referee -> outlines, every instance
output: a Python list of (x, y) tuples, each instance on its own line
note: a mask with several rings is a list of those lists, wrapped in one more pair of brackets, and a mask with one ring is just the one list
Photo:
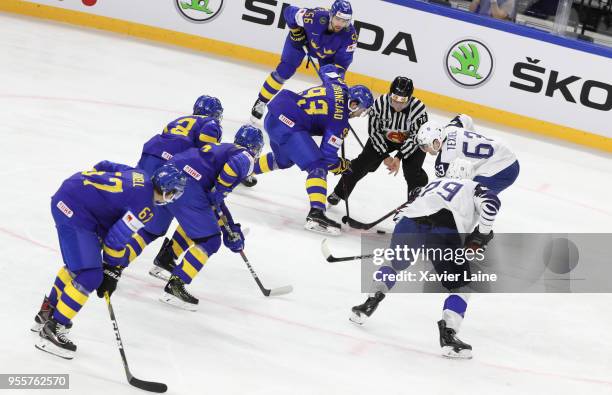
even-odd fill
[[(414, 89), (412, 80), (403, 76), (397, 76), (391, 85), (389, 94), (383, 95), (376, 99), (369, 113), (369, 138), (363, 150), (356, 159), (351, 162), (351, 172), (343, 175), (332, 193), (327, 198), (328, 204), (337, 205), (340, 200), (348, 198), (359, 181), (369, 172), (374, 172), (383, 162), (391, 174), (397, 175), (401, 163), (405, 180), (406, 180), (409, 192), (414, 188), (426, 185), (428, 181), (427, 174), (422, 168), (426, 153), (418, 148), (416, 140), (416, 135), (421, 125), (428, 121), (428, 117), (425, 105), (418, 99), (412, 96)], [(394, 150), (398, 152), (393, 157), (389, 156)]]

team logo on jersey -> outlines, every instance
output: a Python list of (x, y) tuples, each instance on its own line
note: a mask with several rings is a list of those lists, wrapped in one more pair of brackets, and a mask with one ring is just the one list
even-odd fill
[(224, 5), (224, 0), (175, 0), (175, 4), (180, 14), (191, 22), (201, 23), (210, 21), (221, 13)]
[(186, 173), (198, 181), (201, 180), (202, 176), (201, 174), (194, 169), (188, 165), (185, 165), (183, 169)]
[(63, 214), (70, 218), (73, 216), (73, 212), (63, 201), (59, 201), (56, 206)]
[(487, 82), (492, 74), (494, 69), (494, 60), (491, 52), (486, 45), (480, 41), (472, 39), (465, 39), (453, 44), (447, 52), (444, 61), (444, 66), (447, 74), (452, 81), (461, 87), (470, 88), (475, 88)]
[(136, 232), (143, 227), (144, 227), (144, 225), (132, 212), (128, 210), (124, 215), (122, 218), (123, 222), (128, 226), (128, 228), (134, 232)]
[(390, 141), (396, 143), (402, 143), (407, 139), (408, 135), (407, 133), (396, 130), (390, 130), (386, 132), (386, 138)]
[(343, 139), (340, 138), (333, 135), (328, 139), (328, 143), (333, 146), (337, 148), (340, 148), (342, 144), (343, 140)]
[(293, 121), (282, 114), (279, 116), (279, 120), (288, 126), (292, 128), (295, 124)]

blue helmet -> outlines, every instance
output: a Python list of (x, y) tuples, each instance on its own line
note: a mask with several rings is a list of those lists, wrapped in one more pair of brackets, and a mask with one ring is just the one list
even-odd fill
[(253, 157), (258, 157), (260, 154), (264, 144), (263, 135), (262, 131), (260, 129), (250, 125), (244, 125), (240, 127), (235, 136), (234, 143), (243, 147), (246, 148)]
[[(165, 163), (154, 172), (151, 180), (156, 190), (162, 194), (163, 202), (159, 203), (156, 202), (157, 205), (164, 205), (176, 201), (183, 194), (187, 181), (187, 176), (173, 164), (169, 163)], [(165, 194), (169, 194), (173, 192), (173, 196), (167, 199)]]
[(339, 18), (351, 21), (353, 13), (352, 7), (349, 1), (345, 0), (335, 0), (331, 7), (330, 12), (330, 18), (335, 16)]
[(196, 101), (193, 108), (193, 114), (196, 115), (209, 116), (221, 121), (223, 114), (223, 108), (220, 100), (214, 97), (207, 95), (201, 95)]
[(343, 80), (344, 74), (343, 69), (339, 67), (334, 64), (327, 64), (320, 67), (319, 71), (319, 75), (323, 83), (330, 83), (335, 82), (344, 85), (346, 84)]
[(370, 89), (362, 85), (355, 85), (350, 87), (348, 92), (349, 100), (349, 104), (354, 101), (358, 101), (358, 106), (361, 108), (367, 109), (373, 105), (374, 99)]

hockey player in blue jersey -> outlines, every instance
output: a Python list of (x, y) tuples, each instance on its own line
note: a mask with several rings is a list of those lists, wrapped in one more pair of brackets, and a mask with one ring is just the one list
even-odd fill
[[(337, 152), (350, 128), (349, 119), (363, 114), (373, 104), (373, 96), (369, 89), (364, 86), (358, 85), (347, 88), (334, 65), (328, 65), (321, 68), (320, 75), (324, 84), (298, 93), (283, 89), (268, 105), (268, 112), (265, 118), (264, 127), (269, 136), (272, 152), (260, 158), (255, 165), (254, 173), (259, 174), (270, 170), (289, 168), (295, 164), (302, 170), (307, 172), (306, 189), (310, 202), (310, 209), (306, 221), (305, 228), (309, 230), (336, 235), (340, 233), (341, 225), (325, 216), (327, 189), (327, 175), (328, 171), (338, 175), (350, 170), (350, 160), (338, 157)], [(321, 144), (317, 145), (312, 136), (322, 136)]]
[(183, 194), (187, 179), (181, 171), (172, 165), (166, 164), (157, 169), (150, 178), (146, 172), (123, 165), (105, 161), (97, 164), (93, 170), (77, 173), (64, 181), (51, 200), (51, 211), (57, 231), (64, 265), (59, 271), (49, 295), (45, 297), (40, 310), (36, 316), (33, 331), (38, 331), (40, 335), (36, 348), (67, 359), (72, 359), (77, 346), (66, 337), (67, 331), (72, 325), (72, 321), (88, 299), (90, 293), (97, 289), (98, 296), (103, 297), (105, 292), (112, 295), (122, 271), (136, 255), (129, 243), (138, 236), (136, 232), (151, 222), (154, 216), (154, 205), (163, 205), (176, 201)]
[[(221, 141), (223, 131), (220, 123), (223, 116), (223, 107), (218, 98), (207, 95), (202, 95), (195, 102), (193, 108), (193, 114), (180, 117), (169, 123), (160, 134), (154, 136), (144, 144), (141, 157), (137, 166), (150, 174), (174, 156), (190, 148), (200, 148), (210, 143), (217, 143)], [(139, 231), (139, 238), (133, 240), (132, 247), (139, 255), (148, 244), (166, 234), (173, 218), (166, 206), (161, 206), (156, 208), (154, 227)], [(154, 260), (154, 265), (150, 271), (151, 275), (167, 280), (166, 273), (175, 267), (172, 260), (173, 250), (178, 251), (178, 240), (182, 231), (180, 224), (171, 239), (165, 238), (161, 248)]]
[[(470, 162), (460, 158), (455, 160), (449, 165), (445, 178), (437, 179), (421, 189), (414, 191), (409, 205), (398, 214), (390, 246), (394, 250), (404, 247), (430, 249), (441, 251), (469, 249), (475, 251), (485, 248), (493, 236), (492, 225), (502, 204), (496, 194), (470, 179), (472, 175), (472, 166)], [(443, 305), (442, 319), (438, 323), (442, 355), (452, 358), (471, 358), (471, 346), (458, 339), (457, 335), (466, 311), (469, 294), (464, 287), (469, 284), (470, 264), (466, 261), (456, 261), (434, 253), (431, 262), (437, 274), (451, 274), (439, 284), (450, 292)], [(352, 308), (351, 322), (361, 325), (373, 314), (380, 302), (385, 298), (385, 294), (395, 286), (398, 273), (408, 269), (414, 264), (420, 263), (415, 260), (400, 260), (396, 257), (376, 271), (371, 293), (364, 303)], [(468, 234), (463, 243), (460, 234)]]
[[(224, 202), (225, 197), (248, 175), (253, 171), (254, 161), (260, 153), (263, 146), (263, 135), (261, 130), (245, 124), (236, 134), (235, 143), (211, 143), (200, 149), (192, 148), (174, 156), (168, 163), (182, 170), (187, 176), (187, 187), (184, 196), (178, 201), (167, 206), (170, 213), (176, 218), (180, 225), (176, 256), (183, 256), (180, 264), (175, 267), (165, 287), (161, 301), (188, 310), (196, 310), (199, 301), (185, 289), (185, 285), (191, 282), (213, 254), (217, 252), (223, 239), (224, 245), (234, 252), (240, 252), (244, 247), (244, 237), (239, 224), (234, 222)], [(219, 209), (226, 215), (233, 234), (228, 234), (224, 226), (220, 226)]]
[(310, 56), (318, 61), (320, 66), (334, 64), (341, 69), (343, 74), (348, 69), (353, 60), (353, 54), (357, 46), (357, 35), (351, 22), (353, 14), (351, 4), (345, 0), (335, 0), (330, 9), (320, 8), (302, 8), (291, 6), (284, 9), (284, 18), (290, 30), (284, 45), (280, 63), (264, 82), (257, 99), (252, 109), (253, 121), (260, 120), (263, 116), (267, 104), (281, 89), (284, 83), (293, 76), (305, 57), (304, 47)]

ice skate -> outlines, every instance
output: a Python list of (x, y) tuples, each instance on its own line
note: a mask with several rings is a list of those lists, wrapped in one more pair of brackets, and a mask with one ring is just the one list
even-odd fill
[(73, 359), (77, 346), (64, 335), (66, 328), (52, 318), (47, 320), (39, 333), (40, 338), (35, 347), (43, 351), (47, 352), (65, 359)]
[(191, 311), (197, 311), (199, 300), (189, 293), (185, 288), (185, 283), (178, 276), (172, 275), (169, 280), (164, 289), (164, 294), (160, 297), (160, 301), (174, 306), (183, 309)]
[(172, 248), (172, 241), (167, 238), (165, 238), (163, 242), (162, 247), (158, 253), (154, 260), (154, 266), (149, 270), (149, 274), (154, 277), (167, 281), (169, 280), (172, 272), (176, 266), (174, 259)]
[(438, 321), (438, 325), (440, 336), (440, 345), (442, 348), (442, 355), (448, 358), (465, 359), (472, 359), (472, 349), (471, 345), (465, 343), (458, 338), (454, 329), (448, 328), (447, 329), (445, 320)]
[(374, 313), (377, 308), (379, 303), (385, 298), (385, 294), (381, 291), (377, 291), (374, 296), (369, 297), (363, 304), (356, 306), (352, 307), (352, 316), (348, 318), (352, 322), (358, 325), (363, 325), (366, 320)]

